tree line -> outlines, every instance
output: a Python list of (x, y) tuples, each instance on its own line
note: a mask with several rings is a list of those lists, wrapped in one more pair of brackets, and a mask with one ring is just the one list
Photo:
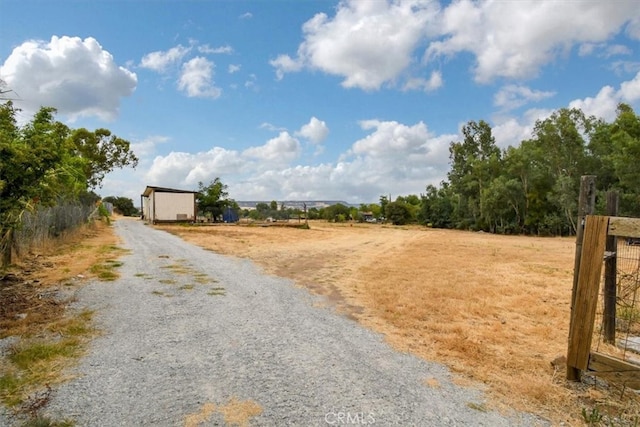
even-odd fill
[(10, 262), (13, 231), (20, 226), (23, 213), (55, 205), (74, 203), (81, 204), (91, 204), (100, 199), (92, 190), (100, 186), (106, 174), (117, 168), (137, 165), (138, 159), (130, 149), (130, 143), (103, 128), (90, 131), (84, 128), (74, 129), (55, 119), (56, 109), (49, 107), (42, 107), (27, 124), (19, 125), (17, 119), (19, 111), (10, 100), (0, 105), (0, 252), (3, 256), (0, 264), (5, 265)]
[(497, 146), (490, 124), (482, 120), (468, 122), (462, 129), (462, 140), (451, 142), (449, 148), (450, 168), (445, 179), (438, 185), (427, 185), (425, 193), (418, 195), (398, 196), (393, 202), (389, 196), (382, 195), (378, 204), (363, 204), (358, 207), (332, 206), (318, 212), (318, 217), (331, 221), (362, 220), (366, 214), (385, 222), (396, 224), (419, 223), (432, 227), (482, 231), (507, 234), (570, 235), (575, 233), (580, 179), (584, 175), (596, 175), (598, 188), (597, 213), (605, 213), (605, 192), (613, 190), (619, 194), (621, 216), (640, 216), (640, 118), (628, 104), (618, 104), (615, 120), (611, 122), (587, 116), (579, 109), (561, 109), (554, 112), (547, 118), (536, 122), (530, 139), (521, 141), (520, 146), (501, 149)]
[(435, 227), (480, 230), (499, 233), (548, 235), (566, 235), (575, 233), (580, 179), (582, 175), (597, 175), (598, 211), (604, 213), (605, 191), (617, 190), (620, 200), (620, 216), (640, 216), (640, 119), (629, 105), (619, 104), (615, 120), (610, 123), (594, 117), (587, 117), (580, 109), (562, 109), (535, 123), (531, 138), (523, 141), (519, 146), (501, 150), (496, 146), (491, 127), (484, 121), (467, 123), (463, 128), (463, 141), (450, 143), (450, 170), (446, 179), (438, 186), (428, 186), (421, 198), (420, 220)]

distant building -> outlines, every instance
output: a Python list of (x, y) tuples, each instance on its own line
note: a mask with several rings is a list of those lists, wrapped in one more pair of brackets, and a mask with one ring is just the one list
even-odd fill
[(195, 222), (197, 210), (196, 205), (196, 191), (174, 189), (161, 187), (147, 186), (141, 196), (142, 214), (142, 218), (152, 223), (165, 222)]

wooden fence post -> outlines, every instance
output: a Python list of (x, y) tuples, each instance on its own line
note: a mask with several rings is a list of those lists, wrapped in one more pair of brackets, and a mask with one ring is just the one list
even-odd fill
[[(578, 204), (578, 212), (576, 236), (576, 243), (574, 267), (573, 285), (572, 289), (569, 334), (569, 342), (574, 329), (573, 324), (573, 315), (578, 284), (578, 280), (580, 268), (586, 215), (592, 215), (595, 211), (595, 196), (596, 192), (594, 175), (586, 175), (581, 177), (581, 183)], [(580, 381), (580, 374), (579, 370), (567, 365), (567, 379), (575, 381)]]
[(572, 311), (571, 328), (569, 332), (569, 339), (567, 357), (567, 379), (575, 381), (580, 380), (580, 370), (587, 370), (595, 320), (595, 315), (602, 269), (602, 260), (604, 255), (606, 238), (608, 229), (609, 217), (605, 216), (587, 216), (584, 237), (584, 243), (580, 267), (578, 284), (574, 306)]
[[(604, 296), (604, 308), (603, 319), (604, 341), (611, 344), (615, 343), (616, 308), (617, 276), (617, 236), (607, 236), (606, 243)], [(619, 205), (618, 193), (614, 191), (609, 191), (606, 193), (607, 203), (607, 215), (612, 216), (617, 216)]]

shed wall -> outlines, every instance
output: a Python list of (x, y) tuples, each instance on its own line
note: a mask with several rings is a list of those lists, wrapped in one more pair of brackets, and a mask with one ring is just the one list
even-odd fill
[(195, 221), (195, 195), (192, 193), (174, 193), (154, 192), (150, 198), (155, 200), (150, 203), (151, 216), (155, 214), (154, 221)]

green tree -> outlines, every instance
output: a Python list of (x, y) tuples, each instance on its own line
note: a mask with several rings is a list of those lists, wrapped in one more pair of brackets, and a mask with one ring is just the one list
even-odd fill
[(397, 225), (405, 225), (411, 221), (411, 212), (406, 202), (400, 201), (394, 201), (386, 204), (385, 211), (385, 216), (392, 224)]
[(452, 197), (453, 199), (453, 193), (448, 182), (443, 182), (439, 188), (432, 185), (426, 186), (426, 194), (422, 195), (421, 202), (421, 207), (419, 215), (419, 219), (423, 224), (438, 228), (452, 228), (453, 206)]
[(483, 223), (484, 213), (481, 195), (484, 188), (499, 174), (501, 163), (501, 153), (495, 142), (491, 127), (482, 119), (480, 122), (470, 121), (462, 128), (463, 142), (452, 142), (449, 149), (450, 153), (451, 169), (448, 174), (448, 178), (453, 190), (458, 196), (455, 206), (455, 210), (457, 226), (461, 228), (467, 228), (473, 225), (479, 228), (485, 228)]
[[(16, 121), (17, 110), (9, 100), (0, 106), (0, 248), (3, 253), (3, 266), (10, 262), (12, 240), (11, 233), (20, 223), (21, 216), (24, 211), (44, 205), (51, 205), (62, 199), (79, 200), (87, 194), (87, 189), (100, 182), (105, 173), (115, 168), (132, 164), (135, 157), (129, 150), (129, 143), (114, 136), (109, 139), (101, 138), (98, 145), (93, 147), (98, 153), (90, 153), (90, 144), (79, 148), (78, 141), (74, 136), (78, 133), (55, 119), (55, 108), (42, 107), (25, 126), (19, 127)], [(110, 135), (109, 131), (102, 129), (99, 134)]]
[(103, 202), (111, 203), (113, 206), (115, 211), (120, 214), (126, 216), (134, 216), (139, 214), (138, 209), (134, 205), (132, 199), (124, 197), (119, 197), (109, 196), (104, 198), (103, 197)]
[(129, 166), (135, 168), (139, 160), (130, 149), (130, 142), (111, 134), (110, 130), (104, 129), (98, 129), (92, 132), (82, 128), (73, 131), (69, 137), (73, 143), (73, 151), (76, 156), (87, 160), (84, 167), (84, 171), (89, 187), (93, 188), (100, 187), (105, 175), (115, 169), (122, 168)]
[(323, 208), (322, 214), (322, 218), (328, 221), (340, 222), (344, 222), (350, 218), (350, 208), (340, 203)]
[(203, 182), (198, 182), (198, 192), (196, 196), (196, 203), (199, 211), (210, 217), (214, 222), (221, 220), (225, 208), (233, 204), (233, 200), (229, 199), (228, 187), (225, 183), (224, 185), (218, 176), (215, 179), (205, 186)]

